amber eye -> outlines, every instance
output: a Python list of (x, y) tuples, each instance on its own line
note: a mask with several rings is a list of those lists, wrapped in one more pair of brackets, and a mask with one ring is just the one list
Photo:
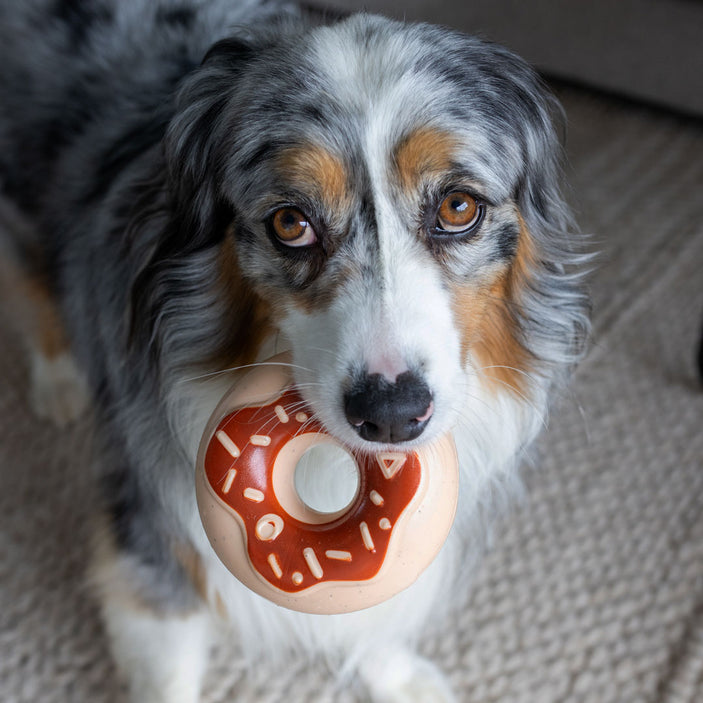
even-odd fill
[(462, 192), (451, 192), (442, 202), (437, 213), (436, 230), (440, 232), (455, 233), (463, 233), (475, 226), (481, 218), (482, 209), (476, 199), (468, 193)]
[(315, 232), (307, 218), (300, 210), (290, 207), (284, 207), (275, 212), (271, 220), (271, 226), (276, 237), (279, 241), (288, 246), (295, 247), (309, 246), (317, 240)]

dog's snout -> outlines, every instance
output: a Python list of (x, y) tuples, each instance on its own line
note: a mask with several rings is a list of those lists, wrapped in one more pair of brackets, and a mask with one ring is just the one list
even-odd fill
[(419, 436), (423, 431), (433, 413), (434, 408), (430, 389), (421, 377), (414, 372), (408, 371), (399, 375), (393, 384), (380, 374), (365, 375), (354, 384), (344, 397), (344, 409), (347, 420), (364, 440), (376, 442), (395, 443), (409, 441)]

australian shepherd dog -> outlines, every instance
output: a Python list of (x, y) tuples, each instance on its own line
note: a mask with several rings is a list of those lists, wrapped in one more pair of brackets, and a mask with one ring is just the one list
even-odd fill
[[(91, 572), (115, 659), (123, 672), (133, 701), (192, 702), (198, 700), (214, 626), (221, 620), (235, 633), (242, 656), (256, 660), (300, 653), (322, 656), (339, 675), (353, 675), (374, 703), (448, 702), (455, 699), (438, 667), (413, 652), (419, 637), (462, 603), (481, 537), (492, 515), (491, 495), (516, 483), (516, 466), (545, 420), (549, 401), (581, 354), (589, 324), (581, 245), (560, 190), (559, 109), (531, 68), (505, 48), (445, 28), (404, 24), (365, 14), (323, 19), (279, 0), (23, 0), (0, 8), (0, 221), (4, 286), (28, 343), (33, 404), (38, 412), (64, 423), (88, 405), (96, 420), (95, 468), (103, 500)], [(458, 516), (443, 551), (415, 584), (381, 605), (352, 614), (317, 616), (284, 610), (247, 590), (221, 565), (204, 534), (194, 498), (194, 459), (206, 423), (237, 369), (289, 350), (298, 389), (322, 426), (352, 451), (407, 450), (452, 432), (461, 461)]]

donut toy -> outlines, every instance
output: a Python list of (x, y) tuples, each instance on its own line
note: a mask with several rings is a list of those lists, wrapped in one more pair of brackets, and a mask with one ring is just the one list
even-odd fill
[(359, 476), (356, 494), (347, 507), (332, 513), (321, 513), (308, 506), (298, 495), (294, 481), (295, 468), (302, 455), (316, 445), (330, 443), (341, 447), (313, 416), (293, 386), (284, 354), (244, 375), (220, 403), (209, 422), (200, 446), (196, 471), (196, 492), (202, 523), (214, 551), (229, 570), (250, 589), (277, 604), (298, 611), (329, 614), (355, 611), (380, 603), (412, 584), (440, 551), (454, 520), (458, 493), (458, 467), (454, 442), (447, 436), (410, 452), (380, 452), (354, 456)]

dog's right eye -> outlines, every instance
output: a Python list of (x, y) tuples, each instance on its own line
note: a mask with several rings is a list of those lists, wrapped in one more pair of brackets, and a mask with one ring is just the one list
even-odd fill
[(270, 225), (277, 240), (286, 245), (292, 247), (301, 247), (313, 245), (317, 240), (317, 236), (306, 215), (296, 208), (290, 207), (286, 207), (280, 209), (275, 212), (270, 220)]
[(434, 229), (436, 234), (465, 234), (477, 227), (483, 217), (483, 209), (478, 200), (468, 193), (456, 191), (449, 194), (442, 202), (437, 212), (437, 221)]

